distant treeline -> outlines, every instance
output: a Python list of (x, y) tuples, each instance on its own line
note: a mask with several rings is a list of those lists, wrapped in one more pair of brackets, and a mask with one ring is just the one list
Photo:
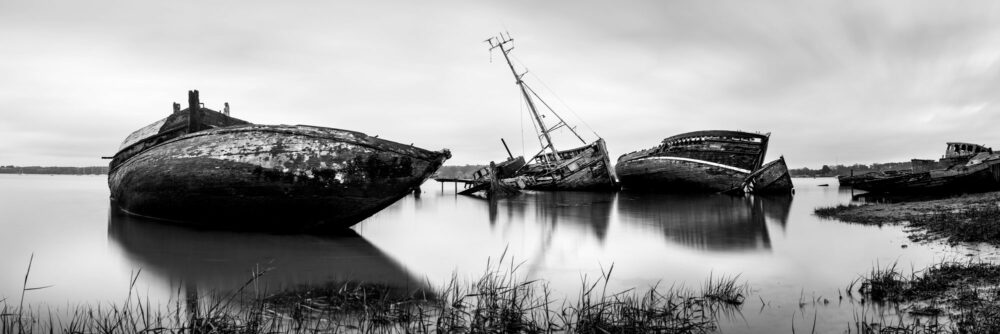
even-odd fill
[(435, 177), (440, 178), (471, 178), (472, 174), (476, 171), (487, 166), (483, 165), (465, 165), (463, 166), (442, 166), (438, 171)]
[(6, 166), (0, 166), (0, 174), (54, 174), (77, 175), (106, 175), (108, 172), (108, 166), (102, 166), (80, 167), (30, 166), (17, 166), (10, 165)]
[(815, 177), (848, 176), (852, 174), (852, 170), (854, 175), (877, 171), (900, 170), (906, 170), (911, 169), (911, 162), (892, 162), (890, 163), (875, 163), (870, 165), (860, 164), (856, 164), (847, 166), (843, 165), (838, 165), (834, 166), (824, 165), (819, 169), (801, 168), (791, 169), (789, 171), (792, 177)]

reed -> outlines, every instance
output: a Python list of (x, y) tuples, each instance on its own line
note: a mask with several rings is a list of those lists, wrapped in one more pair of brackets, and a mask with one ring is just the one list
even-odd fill
[(910, 221), (910, 225), (927, 231), (928, 235), (934, 238), (944, 239), (953, 244), (961, 242), (985, 242), (1000, 246), (1000, 224), (996, 224), (1000, 219), (1000, 207), (994, 206), (986, 206), (967, 209), (955, 212), (937, 212), (914, 218)]
[[(486, 268), (478, 278), (466, 282), (455, 275), (448, 284), (435, 291), (416, 290), (353, 282), (328, 284), (322, 287), (301, 288), (271, 293), (257, 285), (258, 278), (266, 272), (255, 272), (239, 291), (189, 298), (183, 303), (179, 288), (175, 305), (156, 305), (134, 293), (139, 271), (132, 276), (128, 296), (118, 303), (78, 306), (65, 318), (22, 304), (23, 298), (15, 304), (0, 298), (0, 334), (70, 333), (117, 334), (146, 333), (395, 333), (544, 333), (557, 332), (600, 333), (617, 332), (704, 333), (716, 330), (720, 315), (739, 312), (749, 286), (738, 281), (739, 276), (710, 276), (700, 292), (674, 287), (663, 289), (656, 285), (641, 293), (633, 289), (615, 292), (608, 291), (614, 266), (602, 271), (599, 277), (581, 279), (581, 290), (576, 299), (554, 299), (547, 283), (540, 280), (530, 280), (519, 274), (521, 265), (504, 255), (494, 261), (488, 261)], [(31, 292), (26, 280), (23, 292)]]
[[(860, 333), (888, 332), (899, 333), (1000, 333), (1000, 265), (982, 262), (964, 262), (946, 261), (906, 275), (894, 264), (884, 267), (877, 266), (849, 286), (859, 285), (858, 293), (876, 303), (892, 303), (902, 306), (902, 313), (909, 314), (909, 322), (898, 318), (892, 321), (862, 317), (856, 319), (854, 328)], [(943, 324), (938, 323), (939, 316), (945, 319)]]

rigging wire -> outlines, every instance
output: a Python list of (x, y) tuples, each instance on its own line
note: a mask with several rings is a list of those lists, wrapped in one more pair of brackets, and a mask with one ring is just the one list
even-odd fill
[[(601, 138), (591, 126), (582, 118), (552, 89), (538, 76), (531, 71), (527, 72), (536, 80), (553, 96), (572, 114), (589, 130), (598, 138)], [(521, 60), (514, 55), (510, 55), (510, 57), (517, 61), (522, 67), (527, 68)]]

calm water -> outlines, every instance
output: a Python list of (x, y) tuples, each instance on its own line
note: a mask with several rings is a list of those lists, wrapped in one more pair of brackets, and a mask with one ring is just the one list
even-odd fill
[(127, 296), (130, 276), (141, 270), (136, 290), (154, 300), (168, 302), (181, 291), (196, 289), (200, 291), (223, 290), (241, 286), (253, 272), (267, 270), (265, 283), (270, 290), (335, 281), (358, 280), (413, 287), (442, 286), (454, 274), (471, 280), (483, 271), (488, 260), (506, 252), (522, 265), (521, 275), (548, 281), (558, 294), (572, 297), (579, 289), (582, 276), (595, 277), (614, 264), (610, 290), (676, 285), (697, 288), (710, 275), (740, 275), (754, 290), (740, 314), (723, 322), (723, 332), (791, 332), (793, 318), (798, 331), (810, 331), (815, 313), (818, 332), (842, 332), (862, 309), (860, 303), (838, 299), (838, 291), (877, 263), (919, 268), (941, 260), (970, 257), (996, 259), (998, 251), (986, 247), (974, 248), (910, 243), (900, 227), (863, 226), (818, 219), (812, 209), (851, 201), (850, 191), (838, 189), (836, 179), (795, 179), (797, 191), (794, 197), (733, 197), (722, 195), (687, 196), (623, 193), (532, 192), (496, 203), (456, 195), (450, 183), (442, 190), (436, 182), (425, 183), (421, 197), (409, 196), (355, 227), (358, 236), (337, 238), (198, 231), (111, 214), (105, 176), (0, 175), (0, 298), (18, 299), (30, 257), (34, 255), (28, 286), (54, 286), (26, 293), (26, 303), (55, 307), (118, 301)]

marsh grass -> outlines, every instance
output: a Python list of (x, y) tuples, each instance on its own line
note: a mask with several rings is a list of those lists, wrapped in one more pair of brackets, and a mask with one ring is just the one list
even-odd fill
[[(943, 262), (905, 275), (895, 263), (885, 267), (876, 266), (868, 273), (849, 285), (848, 289), (858, 286), (858, 292), (872, 302), (902, 305), (903, 311), (911, 316), (909, 322), (899, 318), (894, 322), (862, 317), (855, 320), (855, 329), (862, 333), (1000, 333), (1000, 265), (978, 262)], [(946, 321), (946, 325), (940, 325), (937, 320), (942, 316)]]
[[(973, 202), (967, 205), (951, 204), (941, 204), (941, 200), (918, 202), (883, 204), (867, 204), (863, 205), (851, 204), (818, 208), (813, 211), (821, 218), (834, 219), (852, 223), (881, 225), (901, 223), (909, 227), (910, 239), (915, 241), (932, 240), (943, 240), (953, 244), (964, 242), (983, 242), (1000, 246), (1000, 207), (994, 202), (987, 203)], [(949, 201), (958, 201), (951, 198)]]
[(944, 239), (951, 243), (966, 242), (985, 242), (1000, 246), (1000, 211), (1000, 207), (994, 206), (983, 206), (955, 212), (937, 212), (913, 218), (908, 225), (925, 230), (930, 237)]
[(848, 222), (866, 224), (881, 224), (889, 222), (895, 222), (895, 220), (888, 220), (881, 216), (861, 214), (857, 209), (876, 204), (866, 204), (862, 205), (856, 204), (841, 204), (836, 206), (815, 208), (814, 213), (819, 217), (829, 219), (837, 219)]
[[(497, 261), (488, 261), (486, 268), (478, 278), (466, 282), (454, 275), (446, 286), (436, 291), (402, 288), (356, 282), (338, 283), (271, 293), (258, 285), (258, 278), (267, 272), (255, 271), (241, 289), (224, 294), (192, 295), (188, 290), (186, 299), (178, 288), (175, 304), (158, 305), (134, 293), (139, 271), (132, 276), (128, 296), (117, 303), (78, 306), (66, 316), (56, 316), (52, 310), (35, 309), (24, 305), (24, 296), (16, 302), (0, 298), (0, 334), (71, 333), (115, 334), (148, 333), (412, 333), (539, 333), (562, 332), (585, 333), (704, 333), (716, 330), (719, 317), (738, 313), (748, 291), (748, 284), (738, 282), (739, 276), (710, 276), (700, 292), (676, 287), (661, 289), (657, 284), (640, 293), (633, 289), (614, 292), (608, 290), (614, 266), (602, 271), (597, 278), (581, 277), (581, 290), (575, 299), (554, 299), (547, 283), (540, 280), (529, 280), (520, 274), (520, 265), (503, 254)], [(30, 293), (27, 274), (22, 294)]]

